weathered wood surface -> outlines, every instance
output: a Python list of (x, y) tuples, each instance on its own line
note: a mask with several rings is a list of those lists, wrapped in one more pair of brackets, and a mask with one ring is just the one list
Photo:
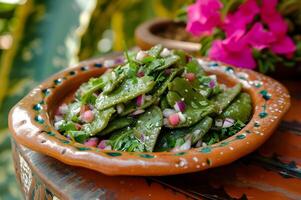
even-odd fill
[(14, 158), (17, 178), (21, 185), (21, 189), (24, 195), (28, 199), (301, 199), (301, 82), (291, 81), (284, 84), (288, 86), (292, 96), (292, 106), (275, 133), (258, 151), (246, 157), (241, 159), (230, 165), (198, 173), (182, 175), (162, 177), (146, 177), (108, 176), (89, 170), (65, 165), (54, 159), (32, 151), (19, 145), (12, 141)]

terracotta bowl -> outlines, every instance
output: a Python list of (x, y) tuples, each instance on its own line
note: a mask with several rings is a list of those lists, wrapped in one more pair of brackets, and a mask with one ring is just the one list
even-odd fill
[(249, 70), (233, 68), (219, 63), (202, 60), (205, 70), (210, 74), (216, 74), (219, 82), (231, 86), (239, 82), (243, 83), (245, 91), (251, 95), (253, 103), (253, 114), (251, 120), (241, 131), (225, 140), (210, 146), (191, 149), (187, 151), (179, 152), (136, 153), (102, 150), (85, 146), (82, 144), (70, 141), (55, 130), (52, 124), (54, 112), (60, 104), (70, 98), (79, 85), (92, 77), (98, 76), (104, 73), (107, 69), (103, 64), (103, 60), (94, 60), (83, 63), (76, 67), (65, 70), (53, 76), (34, 89), (11, 110), (9, 117), (9, 127), (14, 138), (21, 144), (27, 147), (55, 158), (69, 165), (80, 166), (101, 172), (110, 175), (125, 175), (154, 176), (179, 174), (199, 171), (227, 164), (253, 151), (266, 141), (271, 135), (290, 105), (290, 97), (287, 90), (278, 82), (268, 77)]
[(200, 43), (191, 42), (169, 39), (161, 37), (158, 35), (156, 33), (170, 25), (174, 24), (176, 27), (177, 23), (170, 19), (165, 19), (157, 18), (159, 19), (154, 19), (147, 21), (143, 23), (139, 26), (137, 28), (135, 31), (135, 37), (136, 43), (140, 48), (144, 50), (149, 49), (153, 46), (157, 44), (161, 44), (165, 47), (171, 49), (179, 49), (183, 50), (192, 54), (197, 54), (199, 51), (201, 47)]

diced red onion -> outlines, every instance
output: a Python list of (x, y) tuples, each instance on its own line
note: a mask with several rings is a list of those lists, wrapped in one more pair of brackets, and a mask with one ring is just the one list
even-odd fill
[(196, 78), (196, 77), (195, 73), (185, 73), (184, 76), (187, 80), (191, 82), (195, 80)]
[(116, 65), (117, 64), (121, 64), (124, 63), (124, 59), (121, 55), (119, 58), (118, 56), (115, 60)]
[(76, 122), (75, 126), (77, 130), (81, 130), (82, 129), (82, 125), (81, 125), (77, 123)]
[(191, 140), (186, 140), (185, 143), (180, 146), (180, 149), (181, 151), (190, 149), (191, 147)]
[(163, 110), (163, 116), (167, 118), (168, 117), (172, 114), (176, 113), (176, 111), (172, 109), (167, 109), (169, 108)]
[(116, 108), (117, 110), (118, 115), (119, 114), (123, 112), (124, 110), (124, 106), (121, 102), (121, 104), (117, 104)]
[(136, 56), (136, 60), (141, 61), (146, 57), (148, 56), (146, 52), (142, 51), (139, 51)]
[(141, 95), (137, 97), (136, 102), (137, 106), (140, 107), (144, 104), (144, 95)]
[(202, 142), (203, 144), (202, 140), (199, 140), (196, 144), (196, 146), (197, 148), (202, 146)]
[(180, 120), (182, 123), (186, 121), (186, 117), (182, 112), (178, 112), (178, 113)]
[(171, 55), (171, 51), (169, 49), (165, 48), (161, 51), (160, 56), (162, 57), (166, 57), (170, 55)]
[(55, 129), (58, 130), (59, 130), (59, 128), (64, 122), (64, 120), (59, 120), (61, 121), (56, 121), (54, 124)]
[(107, 144), (108, 140), (101, 140), (98, 145), (97, 147), (101, 149), (105, 149), (107, 147), (106, 142)]
[(192, 60), (192, 57), (188, 55), (186, 55), (186, 61), (189, 62)]
[(228, 118), (227, 117), (224, 121), (223, 126), (221, 127), (226, 128), (233, 126), (234, 122), (234, 119)]
[(207, 76), (214, 80), (217, 81), (217, 76), (215, 75), (211, 75)]
[(88, 105), (82, 105), (80, 108), (80, 114), (83, 115), (83, 113), (91, 109), (89, 107)]
[(139, 71), (137, 74), (137, 77), (141, 77), (140, 78), (144, 76), (145, 75), (143, 71)]
[(94, 113), (90, 110), (88, 110), (84, 112), (81, 116), (81, 118), (84, 122), (88, 123), (92, 122), (94, 118)]
[(111, 145), (107, 145), (104, 149), (105, 150), (112, 150), (112, 149)]
[(191, 140), (189, 139), (185, 141), (185, 143), (178, 147), (173, 148), (171, 151), (172, 152), (176, 152), (188, 150), (191, 148)]
[(55, 115), (54, 120), (56, 122), (63, 120), (63, 116), (61, 115)]
[(170, 75), (172, 73), (172, 69), (168, 68), (169, 69), (165, 69), (164, 72), (165, 75)]
[(145, 135), (142, 133), (140, 137), (140, 139), (143, 143), (145, 140)]
[(104, 66), (107, 68), (113, 67), (116, 63), (115, 64), (115, 60), (109, 59), (104, 61)]
[(214, 88), (216, 84), (215, 80), (211, 79), (210, 83), (209, 81), (209, 86), (210, 88)]
[(139, 109), (130, 114), (134, 116), (137, 115), (141, 114), (145, 112), (145, 110), (141, 109)]
[(170, 125), (175, 126), (179, 124), (180, 122), (180, 118), (178, 113), (174, 113), (176, 114), (172, 114), (168, 117), (168, 121)]
[(90, 138), (86, 141), (85, 141), (84, 145), (92, 147), (96, 147), (98, 145), (99, 139), (97, 137), (94, 137)]
[(186, 107), (185, 102), (183, 101), (177, 101), (174, 106), (175, 110), (179, 112), (184, 112)]
[(63, 115), (66, 114), (68, 112), (68, 108), (67, 103), (66, 105), (65, 103), (61, 105), (58, 110), (59, 113), (57, 113)]
[(215, 122), (215, 126), (218, 127), (222, 127), (223, 125), (223, 120), (221, 119), (216, 119)]

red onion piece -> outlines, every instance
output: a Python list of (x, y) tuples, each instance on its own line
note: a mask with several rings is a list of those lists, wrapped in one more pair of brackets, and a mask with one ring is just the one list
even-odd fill
[(92, 147), (96, 147), (99, 141), (99, 139), (95, 137), (91, 137), (93, 138), (89, 138), (89, 139), (85, 141), (84, 145)]
[(167, 118), (168, 117), (171, 115), (176, 113), (176, 111), (172, 109), (167, 109), (169, 108), (163, 110), (163, 116)]
[(234, 124), (234, 119), (228, 118), (227, 117), (224, 121), (223, 126), (221, 127), (226, 128), (233, 126)]
[(135, 111), (130, 115), (134, 115), (133, 116), (141, 114), (145, 112), (145, 110), (141, 109), (139, 109)]
[(139, 51), (136, 56), (136, 60), (141, 61), (146, 57), (149, 55), (144, 51)]
[(81, 105), (80, 110), (80, 115), (82, 115), (85, 111), (90, 110), (88, 105)]
[(101, 149), (105, 149), (107, 147), (106, 142), (107, 144), (108, 140), (104, 140), (100, 141), (100, 142), (97, 147)]
[(77, 123), (76, 122), (75, 126), (77, 130), (81, 130), (82, 129), (82, 125), (81, 125)]
[(67, 103), (66, 105), (65, 103), (61, 105), (58, 109), (57, 114), (59, 115), (63, 115), (67, 113), (68, 112), (68, 108)]
[(211, 88), (214, 88), (216, 84), (215, 80), (211, 80), (209, 83), (209, 87)]
[(181, 122), (185, 122), (186, 121), (186, 117), (182, 112), (178, 112), (179, 117)]
[(136, 102), (137, 106), (140, 107), (144, 104), (144, 95), (141, 95), (137, 97)]
[(144, 76), (145, 75), (143, 71), (139, 71), (137, 74), (137, 77), (141, 77), (140, 78)]
[(196, 78), (196, 77), (195, 73), (185, 73), (184, 76), (187, 80), (191, 82), (195, 80)]
[(174, 113), (176, 114), (173, 114), (168, 117), (168, 121), (170, 125), (175, 126), (179, 124), (180, 122), (180, 118), (178, 114), (179, 113)]
[(165, 75), (170, 75), (172, 71), (172, 69), (168, 68), (169, 69), (165, 69), (164, 72)]
[(94, 119), (94, 113), (90, 110), (85, 111), (81, 116), (81, 118), (84, 122), (88, 123), (92, 122)]
[(179, 112), (184, 112), (186, 107), (186, 105), (184, 101), (177, 101), (175, 105), (174, 106), (175, 110)]

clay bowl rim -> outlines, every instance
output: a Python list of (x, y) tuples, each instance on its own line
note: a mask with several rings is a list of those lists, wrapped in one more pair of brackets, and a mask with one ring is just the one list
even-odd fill
[[(269, 77), (250, 70), (236, 68), (220, 63), (201, 60), (207, 63), (205, 69), (207, 72), (215, 74), (219, 77), (223, 77), (227, 80), (233, 83), (241, 82), (244, 86), (244, 90), (252, 96), (253, 106), (253, 114), (249, 123), (238, 133), (220, 142), (207, 147), (194, 148), (187, 151), (173, 152), (137, 153), (102, 150), (91, 147), (87, 147), (82, 144), (74, 142), (68, 142), (65, 137), (55, 130), (51, 123), (50, 117), (52, 114), (49, 109), (57, 106), (53, 100), (61, 98), (61, 92), (66, 91), (66, 87), (84, 82), (80, 81), (78, 77), (85, 77), (85, 81), (90, 77), (102, 74), (107, 68), (103, 67), (103, 59), (97, 59), (80, 63), (76, 68), (68, 68), (52, 76), (34, 89), (16, 105), (12, 109), (9, 115), (9, 127), (13, 137), (19, 143), (29, 148), (55, 158), (66, 164), (88, 168), (109, 175), (124, 175), (155, 176), (180, 174), (199, 171), (227, 164), (253, 151), (267, 140), (280, 121), (281, 117), (285, 114), (290, 105), (290, 97), (286, 88), (276, 81)], [(271, 108), (278, 111), (271, 113)]]
[(197, 52), (201, 49), (201, 44), (192, 42), (175, 40), (161, 37), (153, 33), (154, 29), (159, 29), (163, 27), (167, 24), (174, 23), (178, 23), (171, 19), (163, 18), (157, 18), (146, 21), (138, 26), (135, 31), (135, 34), (136, 44), (143, 49), (147, 49), (152, 46), (156, 44), (161, 44), (166, 47), (172, 49), (181, 49), (191, 53)]

